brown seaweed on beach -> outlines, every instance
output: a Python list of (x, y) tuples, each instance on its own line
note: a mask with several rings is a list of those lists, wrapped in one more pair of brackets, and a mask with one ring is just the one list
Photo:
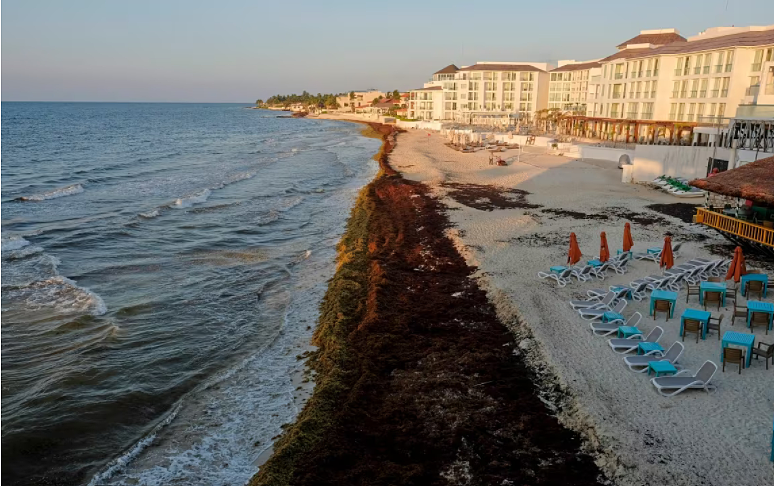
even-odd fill
[(497, 209), (531, 209), (540, 208), (540, 205), (527, 203), (526, 196), (531, 193), (519, 189), (477, 184), (445, 182), (442, 187), (449, 189), (449, 196), (457, 202), (464, 205), (478, 210), (487, 211), (491, 211)]

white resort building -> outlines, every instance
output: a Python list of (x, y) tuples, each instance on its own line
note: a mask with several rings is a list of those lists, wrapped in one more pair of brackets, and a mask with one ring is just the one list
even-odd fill
[(618, 46), (618, 52), (600, 60), (601, 74), (591, 76), (585, 115), (569, 117), (563, 128), (565, 132), (597, 138), (636, 142), (676, 142), (681, 133), (687, 130), (691, 133), (698, 124), (726, 123), (739, 109), (761, 113), (761, 108), (751, 111), (749, 105), (765, 105), (774, 103), (774, 81), (771, 74), (774, 63), (774, 25), (764, 26), (711, 28), (693, 37), (684, 38), (674, 29), (645, 31)]
[(436, 72), (423, 88), (411, 90), (408, 103), (408, 117), (422, 120), (442, 120), (478, 124), (496, 123), (513, 125), (526, 122), (532, 119), (536, 111), (546, 108), (548, 103), (548, 82), (551, 65), (547, 63), (523, 62), (479, 62), (473, 65), (459, 68), (452, 64)]
[(601, 74), (601, 64), (597, 61), (577, 62), (573, 60), (563, 60), (558, 62), (558, 67), (549, 72), (549, 89), (548, 108), (579, 114), (586, 114), (590, 79)]

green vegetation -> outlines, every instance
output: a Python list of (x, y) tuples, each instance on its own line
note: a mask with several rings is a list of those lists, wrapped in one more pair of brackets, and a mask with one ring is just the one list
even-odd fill
[(305, 91), (300, 95), (293, 94), (289, 95), (275, 95), (267, 99), (263, 105), (270, 106), (278, 106), (287, 107), (296, 103), (301, 103), (308, 106), (310, 105), (322, 108), (330, 108), (334, 109), (338, 107), (336, 98), (346, 94), (321, 94), (313, 95)]

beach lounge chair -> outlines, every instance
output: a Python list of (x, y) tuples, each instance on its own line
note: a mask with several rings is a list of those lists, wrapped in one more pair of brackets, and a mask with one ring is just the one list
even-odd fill
[(667, 361), (672, 364), (675, 365), (684, 352), (684, 345), (679, 342), (675, 342), (667, 350), (663, 356), (657, 356), (656, 353), (652, 353), (644, 355), (630, 356), (624, 357), (624, 361), (630, 370), (635, 372), (642, 373), (646, 372), (648, 369), (648, 365), (650, 362), (661, 361)]
[(580, 309), (579, 313), (582, 318), (586, 320), (601, 320), (606, 312), (611, 312), (617, 314), (621, 314), (627, 304), (627, 300), (619, 300), (612, 309)]
[[(626, 322), (625, 324), (618, 320), (606, 323), (594, 322), (590, 322), (590, 327), (592, 334), (600, 336), (607, 336), (616, 333), (619, 327), (624, 325), (627, 326), (636, 327), (642, 318), (642, 316), (639, 312), (635, 312)], [(632, 339), (641, 339), (641, 336), (637, 335), (632, 337)]]
[(684, 278), (685, 282), (691, 285), (698, 285), (702, 280), (702, 276), (704, 267), (697, 267), (690, 271)]
[(643, 253), (634, 253), (632, 258), (639, 260), (649, 260), (658, 263), (660, 259), (660, 255), (661, 251), (659, 250), (658, 252), (650, 253), (647, 252)]
[(685, 274), (674, 275), (672, 281), (668, 283), (668, 289), (678, 293), (682, 289), (685, 277)]
[[(608, 341), (611, 348), (618, 354), (625, 354), (634, 351), (636, 351), (640, 343), (644, 342), (657, 343), (662, 336), (664, 331), (660, 326), (656, 326), (644, 339), (632, 339), (632, 337), (626, 338), (615, 338)], [(652, 352), (652, 354), (659, 354), (659, 352)]]
[(575, 277), (580, 281), (584, 282), (592, 279), (595, 275), (595, 270), (593, 266), (587, 265), (581, 269), (573, 268), (571, 275)]
[(622, 275), (626, 273), (628, 266), (630, 260), (628, 258), (624, 258), (613, 262), (611, 268), (618, 274)]
[(569, 302), (571, 306), (574, 310), (585, 309), (609, 309), (613, 302), (616, 298), (616, 292), (610, 291), (600, 300), (595, 299), (583, 300), (578, 300)]
[(587, 295), (589, 296), (589, 300), (598, 301), (603, 298), (607, 296), (608, 293), (612, 292), (616, 293), (614, 301), (615, 300), (626, 298), (631, 291), (630, 287), (620, 286), (610, 286), (608, 290), (603, 289), (599, 288), (587, 290)]
[[(614, 290), (627, 289), (633, 299), (637, 301), (643, 300), (646, 296), (646, 288), (649, 282), (642, 282), (635, 286), (610, 286), (610, 290)], [(591, 299), (595, 297), (600, 298), (606, 294), (609, 290), (599, 289), (591, 289), (587, 291), (587, 293)]]
[(696, 374), (691, 374), (690, 370), (683, 370), (672, 376), (668, 376), (652, 378), (651, 382), (656, 388), (659, 394), (666, 397), (672, 397), (688, 389), (700, 389), (708, 392), (715, 389), (714, 385), (710, 383), (718, 368), (716, 364), (708, 360), (702, 366)]
[(538, 272), (538, 277), (542, 279), (547, 279), (545, 278), (554, 279), (557, 283), (559, 287), (563, 287), (571, 282), (571, 277), (573, 270), (572, 268), (568, 268), (557, 274), (550, 272), (547, 273), (543, 272)]
[(602, 280), (605, 278), (606, 273), (608, 269), (613, 269), (613, 260), (608, 260), (598, 267), (593, 269), (593, 274), (598, 278)]

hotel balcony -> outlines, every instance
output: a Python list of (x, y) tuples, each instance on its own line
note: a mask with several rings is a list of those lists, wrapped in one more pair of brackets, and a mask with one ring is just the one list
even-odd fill
[(613, 111), (610, 113), (610, 117), (613, 118), (620, 118), (619, 113), (617, 111)]
[(682, 74), (682, 69), (678, 69), (680, 68), (674, 70), (674, 75), (677, 76), (681, 76)]
[(758, 85), (754, 85), (756, 86), (751, 86), (747, 88), (746, 87), (745, 94), (747, 96), (756, 96), (759, 94), (760, 86)]
[(626, 119), (637, 119), (637, 113), (635, 112), (628, 112), (626, 115)]
[(728, 89), (723, 89), (722, 91), (721, 89), (720, 97), (727, 97), (728, 93)]
[(695, 66), (694, 69), (694, 75), (701, 74), (701, 66)]
[(709, 74), (710, 70), (710, 66), (708, 65), (703, 67), (703, 74)]
[(645, 77), (650, 77), (651, 75), (651, 70), (646, 70), (645, 73)]
[(618, 93), (615, 92), (611, 94), (611, 99), (621, 99), (622, 97), (622, 93)]
[(721, 73), (723, 69), (723, 65), (715, 65), (715, 73)]
[(672, 91), (671, 96), (671, 98), (678, 98), (679, 94), (679, 91)]
[(725, 67), (725, 72), (731, 72), (732, 70), (732, 64), (726, 64)]
[(696, 98), (697, 96), (698, 91), (694, 90), (693, 89), (690, 93), (690, 98)]
[(614, 75), (614, 79), (622, 79), (623, 77), (623, 73), (615, 73)]
[(753, 63), (751, 67), (751, 71), (756, 72), (757, 72), (761, 71), (762, 63), (758, 62), (760, 63)]
[(711, 91), (711, 97), (714, 98), (718, 97), (719, 93), (719, 90), (717, 89), (715, 89)]
[(707, 90), (702, 90), (700, 91), (699, 92), (699, 97), (701, 98), (705, 98), (707, 93)]
[(649, 113), (643, 113), (640, 115), (640, 119), (647, 120), (652, 120), (653, 118), (653, 113), (651, 112)]

